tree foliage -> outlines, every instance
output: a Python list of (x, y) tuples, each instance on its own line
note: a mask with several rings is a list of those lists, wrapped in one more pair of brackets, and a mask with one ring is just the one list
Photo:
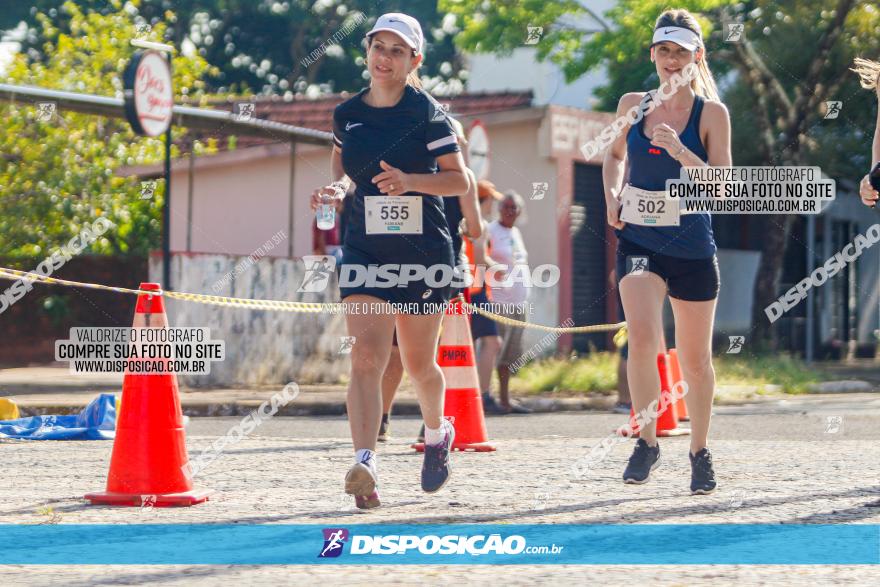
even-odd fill
[[(5, 131), (0, 135), (0, 250), (7, 256), (40, 256), (62, 245), (101, 215), (115, 223), (115, 228), (91, 246), (92, 252), (106, 254), (144, 254), (159, 243), (162, 196), (161, 183), (153, 198), (142, 199), (140, 182), (133, 178), (122, 178), (113, 172), (121, 166), (161, 162), (164, 152), (163, 140), (135, 136), (126, 121), (60, 110), (43, 121), (39, 106), (25, 101), (3, 102), (0, 106)], [(6, 72), (6, 83), (122, 97), (122, 74), (134, 50), (129, 41), (139, 33), (136, 28), (137, 2), (113, 1), (114, 13), (85, 12), (74, 2), (66, 2), (59, 10), (65, 14), (68, 32), (62, 32), (49, 14), (37, 14), (44, 59), (20, 52)], [(184, 91), (198, 96), (204, 89), (203, 76), (210, 70), (203, 58), (176, 56), (173, 64), (174, 84), (178, 100)], [(153, 29), (153, 40), (162, 40), (164, 31), (161, 24)]]
[[(382, 12), (400, 11), (410, 14), (419, 19), (425, 34), (427, 47), (423, 73), (436, 93), (458, 90), (466, 73), (453, 41), (457, 29), (438, 10), (436, 0), (394, 0), (378, 2), (374, 0), (174, 0), (141, 0), (138, 21), (153, 26), (163, 25), (164, 39), (178, 47), (190, 47), (216, 69), (206, 80), (208, 92), (220, 92), (278, 94), (311, 94), (358, 90), (364, 86), (362, 38)], [(313, 63), (302, 61), (348, 23), (361, 22), (360, 14), (367, 18), (348, 35), (319, 54)], [(0, 30), (14, 28), (22, 19), (30, 25), (36, 20), (27, 10), (21, 8), (7, 13), (0, 11)], [(112, 0), (77, 0), (76, 4), (84, 10), (107, 14), (115, 10)], [(48, 57), (41, 49), (39, 34), (31, 34), (23, 46), (43, 58)], [(69, 18), (60, 10), (54, 17), (56, 26), (64, 31), (69, 25)], [(36, 6), (45, 9), (60, 5), (62, 0), (37, 0)]]

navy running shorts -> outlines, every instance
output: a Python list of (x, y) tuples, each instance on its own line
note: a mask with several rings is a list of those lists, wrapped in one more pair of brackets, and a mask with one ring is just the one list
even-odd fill
[[(436, 313), (443, 310), (443, 304), (451, 299), (453, 291), (452, 283), (439, 287), (431, 287), (423, 280), (421, 281), (411, 281), (404, 287), (379, 287), (373, 283), (360, 283), (350, 286), (340, 285), (340, 294), (342, 299), (352, 295), (367, 295), (389, 302), (400, 305), (398, 312), (415, 314)], [(339, 267), (340, 275), (347, 265), (357, 265), (367, 268), (371, 265), (380, 266), (390, 262), (378, 259), (366, 252), (346, 245), (343, 249), (343, 260)], [(440, 248), (434, 254), (421, 256), (418, 261), (422, 265), (428, 267), (437, 264), (446, 264), (452, 267), (450, 255), (444, 254), (445, 249)], [(397, 263), (405, 263), (406, 261), (398, 260)]]
[[(493, 336), (498, 336), (499, 334), (497, 323), (476, 312), (471, 315), (471, 329), (473, 340), (475, 341), (482, 337)], [(489, 303), (486, 293), (485, 287), (471, 297), (471, 303), (478, 307), (484, 307), (484, 305)]]

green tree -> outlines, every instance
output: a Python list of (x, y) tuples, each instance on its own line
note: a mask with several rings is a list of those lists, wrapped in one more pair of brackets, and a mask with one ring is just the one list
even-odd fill
[[(163, 201), (161, 183), (153, 198), (142, 199), (140, 183), (135, 179), (118, 177), (113, 171), (120, 166), (154, 163), (163, 160), (163, 140), (135, 136), (125, 119), (114, 119), (59, 110), (44, 120), (37, 105), (24, 102), (3, 102), (0, 106), (5, 131), (0, 135), (0, 251), (9, 256), (41, 256), (64, 243), (101, 215), (115, 223), (115, 228), (91, 246), (92, 252), (104, 254), (144, 254), (158, 245), (161, 232), (161, 209)], [(6, 73), (5, 82), (108, 96), (122, 96), (122, 73), (134, 50), (129, 41), (139, 34), (135, 26), (136, 2), (113, 1), (114, 13), (83, 12), (75, 2), (66, 2), (59, 10), (65, 14), (68, 32), (59, 31), (50, 15), (37, 13), (45, 60), (20, 52)], [(176, 98), (201, 95), (204, 87), (202, 77), (210, 71), (203, 58), (176, 56), (173, 65)], [(154, 26), (150, 39), (162, 41), (165, 25)]]
[[(708, 59), (718, 79), (732, 118), (735, 165), (817, 165), (837, 179), (858, 180), (869, 165), (871, 134), (874, 124), (874, 97), (859, 88), (856, 76), (847, 71), (854, 57), (880, 55), (880, 10), (875, 2), (804, 0), (683, 0), (674, 4), (698, 14), (706, 42)], [(570, 81), (603, 64), (608, 70), (608, 83), (596, 92), (601, 109), (613, 111), (621, 94), (657, 86), (653, 66), (646, 57), (655, 19), (669, 4), (668, 0), (621, 0), (604, 15), (598, 15), (583, 4), (570, 0), (532, 0), (487, 2), (480, 0), (440, 0), (440, 7), (456, 15), (463, 30), (455, 40), (464, 50), (505, 54), (524, 43), (527, 26), (542, 26), (544, 32), (536, 46), (538, 59), (548, 59), (560, 65)], [(762, 310), (778, 296), (785, 255), (795, 215), (748, 217), (761, 237), (761, 260), (753, 296), (753, 337), (775, 344), (775, 333)], [(824, 120), (824, 101), (841, 100), (845, 103), (839, 120)], [(739, 42), (725, 42), (725, 24), (743, 24), (743, 35)]]
[[(255, 92), (269, 94), (292, 92), (296, 94), (360, 90), (364, 85), (361, 41), (380, 13), (402, 11), (414, 15), (423, 26), (427, 44), (426, 58), (423, 73), (433, 83), (452, 82), (453, 89), (459, 87), (463, 64), (454, 44), (455, 29), (445, 24), (435, 0), (391, 0), (378, 3), (373, 0), (163, 0), (143, 0), (138, 9), (137, 21), (154, 26), (165, 24), (165, 38), (179, 48), (192, 42), (199, 55), (217, 69), (205, 79), (210, 92)], [(367, 19), (329, 51), (320, 53), (312, 63), (302, 61), (348, 23), (359, 22), (358, 12)], [(6, 13), (0, 10), (0, 30), (11, 29), (23, 21), (33, 25), (36, 19), (24, 8)], [(108, 15), (115, 10), (110, 0), (76, 0), (76, 4), (85, 9)], [(32, 34), (22, 47), (45, 59), (39, 34)], [(70, 19), (60, 11), (53, 17), (56, 27), (68, 31)], [(62, 0), (38, 0), (37, 5), (44, 9), (60, 5)], [(175, 20), (166, 19), (168, 7), (173, 7)]]

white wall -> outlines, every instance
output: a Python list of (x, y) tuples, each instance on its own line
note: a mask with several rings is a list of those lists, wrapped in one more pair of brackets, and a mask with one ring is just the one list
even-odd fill
[[(272, 147), (273, 156), (245, 156), (251, 149), (229, 152), (204, 158), (204, 166), (197, 159), (193, 187), (191, 246), (187, 248), (188, 200), (189, 183), (187, 162), (182, 160), (172, 173), (171, 249), (176, 252), (187, 251), (249, 255), (281, 229), (293, 243), (293, 256), (300, 256), (312, 253), (312, 225), (315, 220), (309, 205), (311, 191), (329, 182), (329, 148), (298, 145), (295, 163), (293, 234), (290, 234), (290, 154), (285, 144)], [(269, 256), (288, 257), (289, 243), (285, 242), (270, 251)]]
[[(556, 104), (592, 110), (594, 105), (592, 94), (596, 87), (606, 82), (606, 69), (601, 67), (589, 72), (571, 83), (566, 83), (563, 73), (560, 67), (548, 61), (540, 63), (535, 59), (536, 48), (527, 45), (515, 50), (509, 57), (499, 57), (489, 54), (472, 54), (467, 56), (468, 66), (470, 73), (466, 88), (470, 92), (513, 90), (519, 91), (532, 90), (535, 98), (534, 105)], [(615, 0), (591, 0), (581, 2), (600, 16), (616, 4)], [(588, 18), (577, 24), (582, 28), (593, 30), (597, 28), (595, 21)], [(527, 31), (523, 30), (523, 39), (527, 38)]]
[[(283, 385), (292, 381), (300, 383), (336, 382), (349, 371), (349, 355), (339, 354), (340, 338), (346, 335), (343, 315), (281, 312), (217, 306), (171, 299), (166, 299), (166, 308), (170, 326), (211, 327), (211, 338), (225, 341), (227, 359), (222, 362), (214, 362), (209, 375), (181, 377), (188, 386), (238, 386)], [(338, 291), (334, 276), (323, 294), (298, 294), (296, 290), (302, 283), (304, 265), (300, 260), (263, 258), (241, 273), (215, 295), (256, 299), (319, 302), (338, 302)], [(172, 282), (176, 291), (214, 293), (213, 285), (247, 258), (243, 256), (174, 254), (172, 261)], [(149, 267), (151, 281), (161, 282), (161, 257), (153, 255)]]

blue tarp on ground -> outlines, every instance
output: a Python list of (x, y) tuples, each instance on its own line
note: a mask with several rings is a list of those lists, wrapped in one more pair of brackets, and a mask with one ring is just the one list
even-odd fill
[(102, 394), (93, 400), (78, 415), (44, 415), (12, 420), (0, 421), (0, 438), (43, 440), (98, 440), (115, 438), (115, 422), (116, 418), (115, 399), (114, 394)]

